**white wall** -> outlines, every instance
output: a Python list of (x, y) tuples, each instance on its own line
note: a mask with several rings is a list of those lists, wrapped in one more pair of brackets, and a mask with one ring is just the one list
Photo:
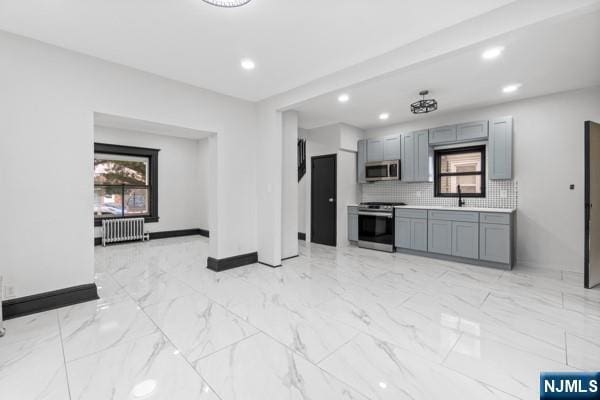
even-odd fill
[[(307, 171), (305, 176), (302, 180), (298, 192), (298, 216), (304, 220), (297, 225), (305, 229), (300, 231), (306, 233), (306, 240), (310, 242), (311, 218), (311, 157), (330, 154), (337, 154), (337, 182), (336, 223), (337, 235), (336, 242), (338, 247), (342, 247), (348, 244), (347, 235), (347, 205), (356, 204), (360, 201), (360, 187), (356, 180), (356, 142), (364, 136), (363, 131), (355, 127), (344, 124), (335, 124), (308, 130), (300, 129), (299, 136), (307, 140), (306, 144), (307, 160)], [(353, 148), (354, 150), (347, 150)]]
[[(159, 222), (146, 224), (146, 229), (152, 232), (192, 229), (208, 229), (208, 138), (198, 140), (146, 133), (109, 127), (95, 126), (94, 135), (94, 142), (159, 149), (158, 189)], [(95, 237), (100, 237), (100, 228), (95, 228)]]
[[(410, 122), (367, 131), (368, 138), (461, 122), (505, 116), (514, 116), (514, 142), (513, 146), (514, 166), (514, 179), (518, 182), (519, 202), (517, 217), (517, 263), (548, 268), (560, 268), (583, 272), (584, 210), (584, 151), (583, 136), (585, 120), (600, 121), (600, 87), (556, 94), (453, 113), (437, 112)], [(569, 184), (575, 184), (575, 190), (569, 190)]]
[[(257, 251), (256, 160), (257, 124), (255, 104), (218, 94), (17, 36), (0, 32), (0, 111), (0, 185), (3, 194), (0, 198), (0, 218), (5, 228), (0, 231), (0, 265), (7, 285), (13, 286), (17, 297), (93, 282), (93, 231), (92, 227), (93, 189), (92, 173), (94, 130), (93, 124), (94, 112), (116, 115), (215, 133), (210, 140), (210, 216), (210, 256), (220, 258)], [(56, 206), (54, 199), (65, 199), (66, 211)]]
[(296, 111), (285, 111), (282, 115), (282, 164), (282, 254), (282, 258), (286, 258), (293, 257), (298, 255), (298, 190), (297, 167), (298, 114)]

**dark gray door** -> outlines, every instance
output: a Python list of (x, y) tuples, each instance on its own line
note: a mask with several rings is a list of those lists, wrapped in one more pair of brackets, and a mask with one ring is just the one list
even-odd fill
[(586, 288), (591, 288), (600, 284), (600, 124), (589, 121), (585, 122), (585, 242), (585, 259), (584, 281)]
[(311, 164), (311, 242), (332, 246), (336, 246), (336, 154), (322, 156), (312, 157)]

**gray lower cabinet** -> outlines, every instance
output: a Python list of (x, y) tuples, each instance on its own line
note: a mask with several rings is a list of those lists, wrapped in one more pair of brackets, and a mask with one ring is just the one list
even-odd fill
[(452, 221), (444, 220), (430, 220), (428, 222), (428, 251), (434, 253), (452, 255)]
[(421, 251), (427, 251), (427, 219), (408, 218), (402, 217), (395, 217), (395, 247)]
[(367, 152), (367, 140), (359, 140), (357, 146), (357, 179), (358, 183), (366, 183), (366, 174), (365, 167)]
[(400, 160), (401, 158), (401, 135), (395, 135), (393, 136), (389, 136), (384, 138), (383, 154), (383, 160), (387, 161)]
[(411, 219), (407, 218), (395, 217), (395, 230), (394, 234), (395, 238), (395, 246), (400, 248), (409, 249), (411, 248)]
[(489, 136), (488, 151), (489, 179), (512, 179), (512, 147), (513, 125), (512, 117), (507, 117), (489, 120)]
[(513, 261), (513, 234), (514, 214), (508, 213), (485, 212), (413, 208), (403, 208), (395, 208), (395, 246), (399, 249), (407, 249), (467, 259), (480, 260), (482, 264), (492, 263), (503, 268), (511, 268)]
[(479, 224), (475, 222), (464, 222), (452, 221), (452, 255), (458, 257), (477, 259), (479, 258)]
[(411, 219), (411, 249), (421, 251), (427, 251), (428, 245), (428, 239), (427, 234), (428, 228), (427, 219)]
[(479, 228), (480, 230), (480, 260), (495, 262), (506, 264), (511, 263), (511, 226), (507, 225), (486, 223), (481, 223)]
[(348, 206), (348, 222), (347, 220), (348, 240), (351, 241), (358, 241), (358, 230), (359, 226), (358, 217), (358, 207), (352, 206)]
[(368, 139), (367, 144), (367, 162), (378, 162), (383, 160), (384, 156), (384, 139)]

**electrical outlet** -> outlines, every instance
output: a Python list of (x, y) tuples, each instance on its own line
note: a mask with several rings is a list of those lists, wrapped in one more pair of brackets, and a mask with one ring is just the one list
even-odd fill
[(417, 191), (416, 193), (416, 197), (419, 198), (421, 198), (422, 194), (422, 193), (421, 191)]
[(507, 198), (507, 190), (500, 190), (500, 198), (505, 199)]

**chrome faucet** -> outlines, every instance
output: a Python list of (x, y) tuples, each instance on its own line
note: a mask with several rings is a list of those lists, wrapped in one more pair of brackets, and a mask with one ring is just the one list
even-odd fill
[(465, 205), (465, 201), (462, 198), (462, 194), (460, 185), (457, 185), (458, 195), (458, 207), (463, 207), (461, 206)]

